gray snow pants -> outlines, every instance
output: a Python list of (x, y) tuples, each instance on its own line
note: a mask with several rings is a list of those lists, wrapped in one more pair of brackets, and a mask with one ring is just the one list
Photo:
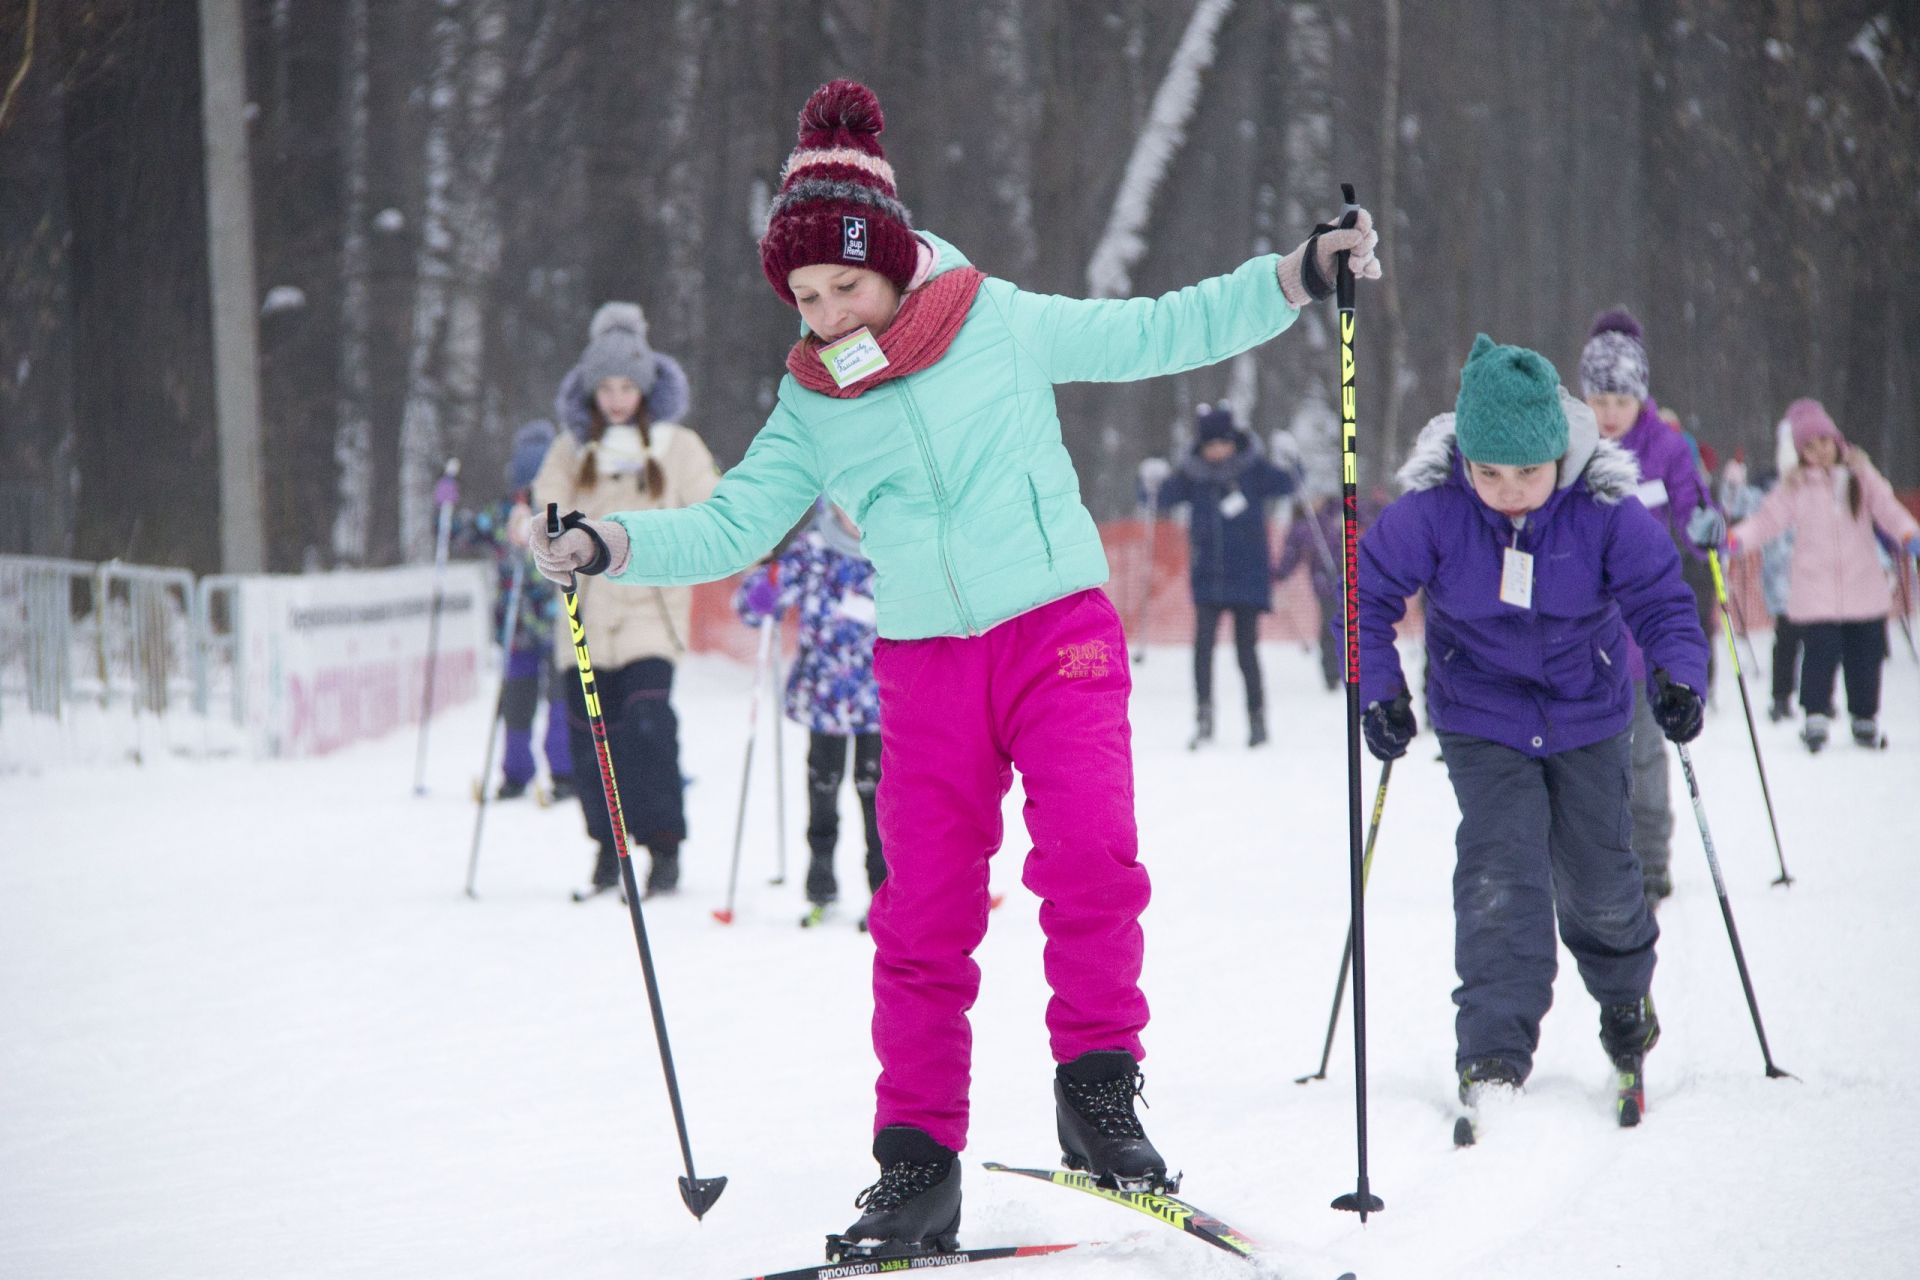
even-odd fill
[(1456, 991), (1456, 1068), (1478, 1058), (1498, 1058), (1528, 1075), (1557, 970), (1555, 920), (1589, 993), (1602, 1005), (1632, 1003), (1649, 992), (1659, 931), (1645, 900), (1640, 870), (1630, 843), (1629, 734), (1539, 759), (1482, 738), (1444, 732), (1437, 734), (1461, 814), (1454, 881)]
[(1648, 898), (1665, 898), (1671, 893), (1670, 862), (1674, 821), (1670, 797), (1670, 777), (1665, 738), (1653, 716), (1644, 683), (1636, 683), (1631, 753), (1632, 769), (1632, 845), (1643, 875)]

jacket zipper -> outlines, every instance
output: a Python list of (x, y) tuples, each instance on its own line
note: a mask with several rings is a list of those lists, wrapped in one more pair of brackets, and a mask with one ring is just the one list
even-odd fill
[(965, 604), (954, 573), (948, 543), (949, 505), (931, 445), (930, 437), (913, 396), (902, 379), (895, 383), (902, 405), (926, 466), (934, 493), (938, 515), (938, 540), (943, 568), (955, 606), (968, 636), (980, 634)]

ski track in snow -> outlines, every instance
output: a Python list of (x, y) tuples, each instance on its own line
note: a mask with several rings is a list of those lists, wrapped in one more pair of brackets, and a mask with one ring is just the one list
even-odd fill
[[(869, 942), (851, 924), (864, 897), (850, 788), (838, 864), (848, 907), (829, 928), (800, 931), (805, 736), (787, 735), (788, 885), (775, 890), (768, 741), (760, 745), (737, 924), (709, 919), (724, 894), (751, 673), (717, 658), (685, 663), (678, 692), (691, 827), (682, 894), (646, 907), (699, 1173), (732, 1180), (704, 1224), (686, 1214), (674, 1184), (680, 1168), (628, 917), (615, 901), (567, 902), (591, 862), (577, 807), (491, 806), (476, 903), (462, 895), (488, 689), (434, 725), (427, 799), (412, 798), (413, 730), (314, 761), (183, 760), (0, 776), (0, 1275), (27, 1277), (656, 1277), (727, 1280), (811, 1262), (870, 1178)], [(1355, 1183), (1351, 1027), (1344, 1017), (1327, 1081), (1292, 1085), (1317, 1062), (1347, 919), (1342, 698), (1319, 691), (1313, 659), (1292, 647), (1265, 651), (1275, 743), (1247, 752), (1232, 662), (1220, 660), (1220, 742), (1188, 754), (1190, 656), (1159, 648), (1134, 673), (1138, 815), (1156, 893), (1148, 915), (1148, 1129), (1187, 1179), (1183, 1195), (1271, 1246), (1258, 1274), (1300, 1280), (1525, 1277), (1891, 1277), (1920, 1273), (1920, 1047), (1909, 978), (1917, 966), (1913, 785), (1920, 780), (1920, 670), (1901, 652), (1887, 666), (1884, 754), (1840, 743), (1809, 759), (1787, 725), (1759, 725), (1795, 887), (1773, 889), (1774, 854), (1731, 673), (1694, 757), (1775, 1060), (1800, 1080), (1766, 1080), (1678, 767), (1674, 766), (1676, 896), (1666, 904), (1656, 994), (1665, 1030), (1648, 1064), (1649, 1117), (1638, 1131), (1616, 1130), (1595, 1013), (1566, 954), (1528, 1093), (1466, 1152), (1452, 1149), (1451, 794), (1425, 731), (1395, 774), (1376, 859), (1368, 920), (1371, 1183), (1388, 1207), (1365, 1225), (1326, 1206)], [(1046, 1166), (1056, 1159), (1036, 903), (1017, 882), (1026, 845), (1016, 785), (992, 884), (1007, 897), (982, 948), (964, 1242), (1111, 1241), (1095, 1253), (981, 1266), (989, 1277), (1229, 1277), (1255, 1274), (1242, 1262), (1114, 1206), (977, 1168), (980, 1159)]]

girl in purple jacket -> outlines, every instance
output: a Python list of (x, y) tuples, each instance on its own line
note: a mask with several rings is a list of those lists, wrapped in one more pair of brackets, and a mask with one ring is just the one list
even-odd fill
[[(1650, 393), (1650, 367), (1640, 323), (1623, 307), (1596, 316), (1582, 353), (1579, 370), (1582, 395), (1596, 417), (1600, 437), (1615, 442), (1635, 458), (1641, 478), (1633, 496), (1661, 523), (1682, 553), (1681, 572), (1692, 593), (1702, 629), (1712, 634), (1714, 595), (1704, 555), (1686, 537), (1688, 522), (1701, 510), (1716, 515), (1687, 438), (1665, 419)], [(1673, 818), (1669, 787), (1669, 762), (1644, 689), (1645, 668), (1640, 651), (1630, 645), (1628, 668), (1640, 693), (1636, 696), (1632, 730), (1632, 769), (1633, 846), (1642, 868), (1646, 896), (1651, 906), (1671, 893), (1670, 859)], [(1709, 680), (1713, 665), (1709, 648)]]
[[(1701, 727), (1707, 648), (1672, 540), (1633, 495), (1639, 476), (1631, 455), (1600, 437), (1593, 413), (1561, 389), (1551, 365), (1537, 353), (1479, 336), (1463, 369), (1456, 410), (1427, 424), (1399, 478), (1408, 492), (1384, 511), (1360, 543), (1359, 562), (1363, 727), (1369, 747), (1382, 761), (1402, 755), (1418, 729), (1393, 636), (1409, 596), (1426, 591), (1427, 704), (1460, 809), (1455, 877), (1457, 1049), (1461, 1102), (1471, 1108), (1489, 1087), (1517, 1088), (1529, 1074), (1556, 967), (1555, 922), (1601, 1012), (1601, 1042), (1622, 1076), (1622, 1123), (1637, 1122), (1640, 1061), (1659, 1033), (1649, 992), (1658, 935), (1629, 840), (1629, 744), (1634, 694), (1626, 667), (1629, 632), (1647, 654), (1653, 716), (1669, 739), (1689, 742)], [(1455, 1137), (1472, 1140), (1465, 1120)]]

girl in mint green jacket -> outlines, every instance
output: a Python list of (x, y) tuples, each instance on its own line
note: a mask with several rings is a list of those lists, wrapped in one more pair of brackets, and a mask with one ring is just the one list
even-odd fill
[(954, 1247), (968, 1109), (971, 1008), (980, 976), (971, 957), (988, 924), (988, 861), (1002, 843), (1001, 801), (1020, 768), (1032, 845), (1022, 880), (1040, 897), (1059, 1128), (1065, 1159), (1111, 1185), (1167, 1187), (1170, 1179), (1134, 1113), (1147, 1005), (1138, 985), (1149, 880), (1137, 857), (1127, 704), (1131, 672), (1120, 617), (1102, 589), (1109, 569), (1055, 414), (1055, 383), (1139, 379), (1210, 365), (1276, 336), (1307, 302), (1330, 294), (1334, 253), (1349, 251), (1356, 276), (1378, 277), (1370, 217), (1348, 230), (1321, 229), (1290, 256), (1260, 256), (1230, 273), (1154, 299), (1088, 301), (1032, 294), (975, 270), (954, 246), (912, 227), (879, 142), (884, 118), (867, 88), (839, 80), (809, 98), (761, 247), (767, 280), (806, 322), (767, 424), (707, 501), (679, 510), (616, 513), (607, 520), (574, 520), (550, 543), (538, 518), (531, 538), (542, 573), (602, 572), (622, 584), (669, 586), (723, 579), (760, 559), (823, 492), (854, 520), (876, 572), (876, 674), (884, 710), (879, 823), (890, 871), (873, 902), (875, 1050), (880, 1061), (874, 1148), (883, 1175), (857, 1202), (866, 1212), (829, 1252), (894, 1256)]

